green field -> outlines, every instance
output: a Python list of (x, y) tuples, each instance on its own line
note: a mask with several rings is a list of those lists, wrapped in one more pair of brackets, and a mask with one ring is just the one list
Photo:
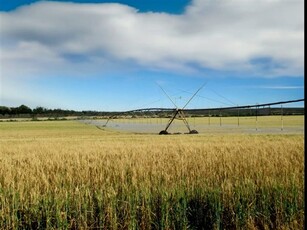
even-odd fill
[[(277, 134), (205, 133), (197, 135), (176, 135), (162, 136), (150, 134), (134, 134), (107, 129), (101, 130), (92, 125), (83, 124), (76, 121), (50, 121), (28, 122), (0, 122), (0, 229), (304, 229), (304, 134)], [(303, 117), (283, 117), (289, 126), (303, 126)], [(208, 122), (207, 118), (196, 118), (195, 124)], [(271, 125), (276, 123), (266, 120)]]

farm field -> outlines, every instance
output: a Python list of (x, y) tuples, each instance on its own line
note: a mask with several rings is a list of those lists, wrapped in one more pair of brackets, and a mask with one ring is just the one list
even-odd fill
[[(187, 120), (191, 129), (195, 129), (201, 133), (205, 134), (218, 133), (245, 133), (249, 134), (252, 133), (276, 133), (280, 134), (284, 133), (291, 134), (304, 134), (304, 116), (250, 116), (248, 117), (187, 117)], [(129, 119), (121, 118), (117, 119), (110, 119), (108, 122), (106, 119), (84, 120), (83, 123), (94, 125), (102, 128), (105, 126), (114, 130), (141, 133), (150, 133), (154, 134), (158, 133), (162, 130), (164, 130), (170, 118), (133, 118)], [(175, 119), (169, 129), (169, 133), (182, 133), (189, 131), (182, 120)]]
[[(98, 129), (95, 125), (76, 121), (0, 122), (0, 229), (304, 229), (304, 129), (304, 117), (284, 117), (284, 128), (299, 127), (299, 132), (259, 133), (207, 131), (198, 135), (173, 135), (161, 136), (154, 134), (137, 134), (115, 130), (110, 128)], [(264, 128), (280, 127), (280, 120), (272, 122), (263, 120), (258, 126)], [(208, 122), (207, 118), (196, 118), (195, 127)], [(219, 121), (216, 117), (213, 124), (219, 125)], [(151, 123), (148, 119), (143, 123)], [(254, 125), (253, 121), (247, 124)]]

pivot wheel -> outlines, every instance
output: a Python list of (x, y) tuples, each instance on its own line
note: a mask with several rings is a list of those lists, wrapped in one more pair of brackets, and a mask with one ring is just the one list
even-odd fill
[(169, 133), (165, 130), (161, 130), (163, 131), (160, 131), (159, 135), (168, 135)]
[(191, 134), (198, 134), (198, 131), (196, 130), (192, 130), (188, 133)]

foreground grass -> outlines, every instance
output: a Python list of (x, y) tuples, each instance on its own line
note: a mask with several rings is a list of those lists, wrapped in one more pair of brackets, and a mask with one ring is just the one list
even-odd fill
[(60, 122), (25, 122), (0, 124), (0, 229), (56, 229), (60, 228), (87, 229), (231, 229), (303, 229), (304, 223), (304, 135), (187, 135), (169, 136), (147, 135), (132, 135), (100, 130), (94, 127), (68, 121)]

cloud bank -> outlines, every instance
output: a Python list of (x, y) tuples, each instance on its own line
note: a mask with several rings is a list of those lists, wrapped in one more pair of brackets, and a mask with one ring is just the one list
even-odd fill
[(0, 26), (1, 36), (0, 52), (1, 73), (2, 77), (37, 77), (47, 75), (96, 75), (116, 71), (131, 69), (161, 70), (182, 73), (198, 73), (205, 70), (230, 71), (239, 74), (255, 76), (303, 76), (304, 72), (304, 0), (193, 0), (182, 15), (175, 15), (164, 13), (140, 13), (137, 9), (120, 4), (83, 4), (45, 1), (22, 7), (10, 12), (0, 12)]

